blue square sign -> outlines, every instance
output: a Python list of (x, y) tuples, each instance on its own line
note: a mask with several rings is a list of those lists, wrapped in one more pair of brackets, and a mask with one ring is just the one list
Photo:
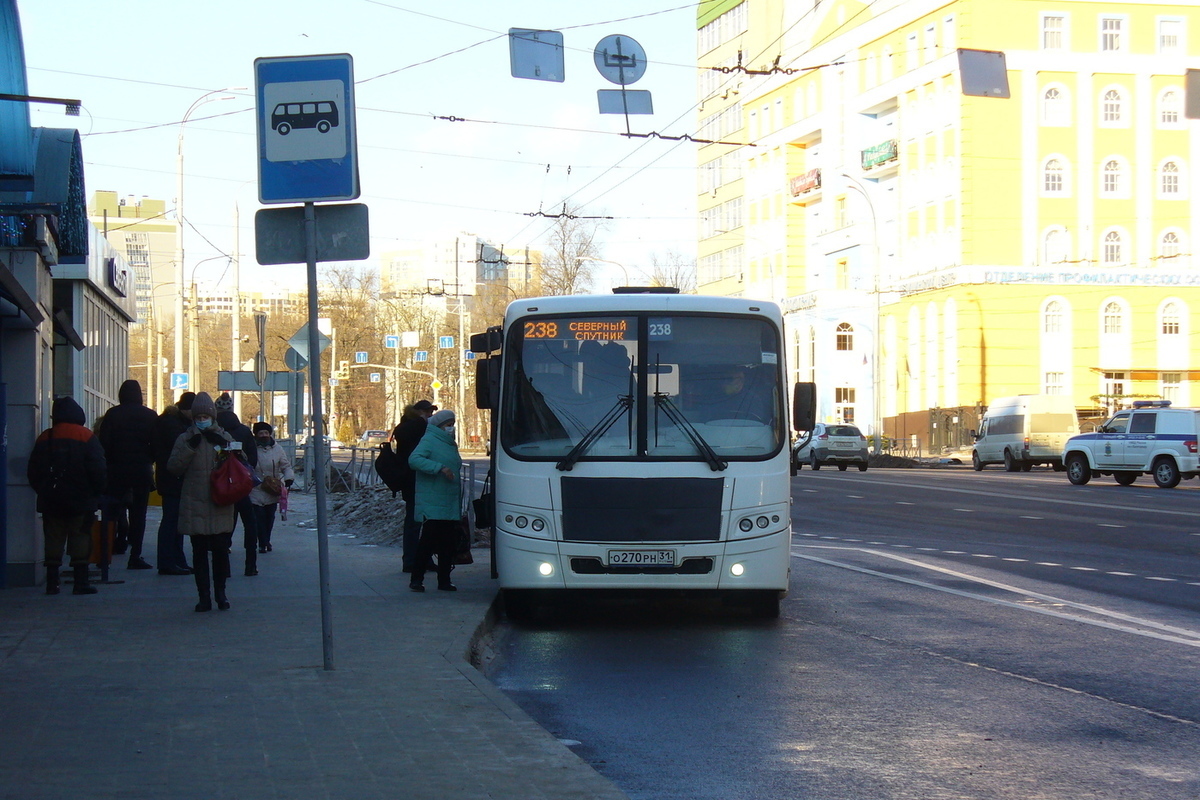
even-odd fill
[(352, 57), (348, 54), (266, 58), (255, 59), (258, 157), (259, 165), (259, 199), (263, 204), (347, 200), (356, 199), (360, 194), (357, 159), (353, 73)]

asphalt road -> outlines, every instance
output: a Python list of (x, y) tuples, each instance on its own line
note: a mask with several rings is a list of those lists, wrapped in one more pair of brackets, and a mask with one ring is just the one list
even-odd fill
[(1173, 491), (1101, 480), (1074, 488), (1061, 473), (957, 470), (802, 471), (794, 480), (792, 587), (779, 622), (756, 622), (708, 603), (617, 600), (587, 602), (538, 627), (507, 626), (490, 677), (530, 714), (634, 798), (807, 798), (861, 800), (956, 798), (1197, 798), (1200, 788), (1200, 482), (1190, 480)]

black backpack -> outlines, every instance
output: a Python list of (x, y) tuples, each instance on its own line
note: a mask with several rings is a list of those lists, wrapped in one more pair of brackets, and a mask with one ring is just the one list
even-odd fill
[(379, 452), (374, 461), (375, 470), (384, 484), (393, 492), (393, 497), (401, 490), (403, 477), (405, 472), (405, 466), (398, 455), (393, 451), (389, 442), (379, 444)]

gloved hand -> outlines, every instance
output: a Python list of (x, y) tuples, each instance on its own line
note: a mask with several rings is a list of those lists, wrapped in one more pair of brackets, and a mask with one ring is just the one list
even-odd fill
[(287, 479), (284, 481), (284, 485), (289, 488), (293, 485), (294, 481), (293, 479)]
[(217, 432), (211, 429), (206, 429), (203, 433), (204, 438), (216, 445), (223, 445), (227, 443), (225, 439)]
[(196, 433), (188, 440), (188, 444), (191, 448), (195, 449), (200, 445), (202, 438), (202, 434)]

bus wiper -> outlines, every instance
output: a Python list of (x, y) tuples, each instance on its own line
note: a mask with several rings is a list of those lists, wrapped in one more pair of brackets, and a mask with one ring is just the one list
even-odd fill
[(556, 468), (561, 471), (570, 471), (577, 462), (595, 442), (599, 440), (616, 421), (633, 406), (633, 395), (618, 396), (616, 404), (606, 413), (604, 417), (593, 426), (564, 458), (563, 460), (557, 463)]
[(728, 462), (721, 459), (702, 436), (671, 401), (667, 393), (655, 392), (654, 397), (656, 406), (662, 408), (672, 422), (681, 428), (704, 457), (712, 471), (724, 471), (728, 466)]

